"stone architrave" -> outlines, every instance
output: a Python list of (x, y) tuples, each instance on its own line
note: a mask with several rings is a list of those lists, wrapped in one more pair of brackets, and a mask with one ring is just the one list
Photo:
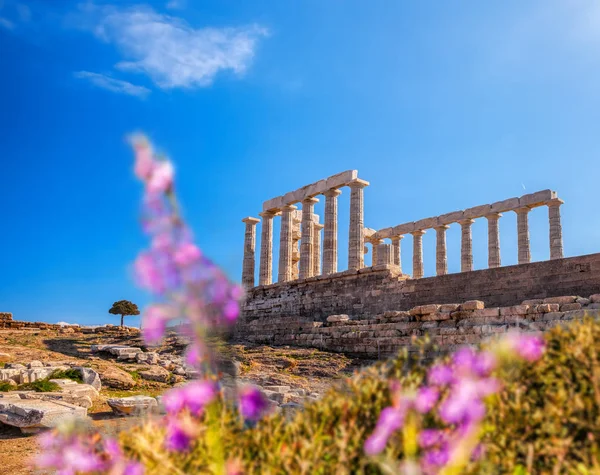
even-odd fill
[(280, 237), (279, 264), (278, 271), (278, 282), (287, 282), (292, 280), (293, 236), (293, 212), (298, 207), (291, 205), (287, 205), (282, 208), (282, 213)]
[(558, 259), (563, 258), (563, 245), (560, 206), (565, 202), (558, 198), (552, 200), (547, 203), (549, 215), (549, 228), (550, 250), (550, 259)]
[(531, 262), (530, 251), (530, 244), (528, 220), (528, 215), (531, 209), (528, 207), (522, 207), (514, 210), (517, 215), (518, 248), (518, 264), (523, 264)]
[(447, 255), (446, 236), (446, 232), (448, 228), (449, 230), (450, 225), (441, 225), (434, 228), (436, 232), (436, 275), (444, 275), (448, 273), (447, 264)]
[(247, 217), (242, 220), (246, 225), (245, 234), (242, 279), (242, 285), (247, 289), (254, 287), (255, 279), (255, 259), (256, 237), (256, 224), (260, 222), (259, 218)]
[(458, 222), (461, 226), (461, 272), (466, 272), (474, 270), (473, 269), (472, 236), (472, 232), (471, 227), (475, 220), (473, 219), (465, 219)]
[(500, 267), (501, 265), (500, 243), (499, 232), (499, 218), (503, 215), (499, 213), (494, 213), (485, 216), (488, 221), (488, 267), (493, 268)]
[(301, 231), (300, 254), (300, 260), (299, 279), (305, 279), (314, 276), (314, 221), (313, 223), (314, 206), (319, 200), (313, 197), (309, 197), (302, 201), (302, 216)]
[(273, 220), (275, 213), (271, 211), (258, 213), (263, 219), (262, 223), (261, 246), (259, 274), (259, 285), (270, 285), (272, 282), (272, 262), (273, 228)]
[(363, 232), (364, 226), (364, 188), (369, 185), (368, 181), (357, 179), (348, 184), (351, 190), (350, 203), (349, 247), (348, 254), (348, 270), (358, 270), (364, 267), (364, 236)]
[(324, 234), (323, 247), (323, 274), (328, 275), (337, 272), (338, 262), (338, 197), (342, 192), (338, 189), (330, 189), (324, 193), (326, 198), (325, 209)]
[(418, 279), (424, 276), (423, 262), (422, 241), (422, 237), (426, 231), (424, 230), (418, 230), (411, 232), (413, 237), (413, 279)]
[(401, 235), (399, 236), (395, 236), (391, 238), (393, 248), (394, 264), (394, 265), (398, 266), (399, 272), (402, 272), (401, 261), (401, 241), (404, 237), (405, 236)]
[(315, 222), (314, 227), (314, 253), (313, 272), (313, 276), (321, 275), (321, 231), (324, 227), (324, 225)]

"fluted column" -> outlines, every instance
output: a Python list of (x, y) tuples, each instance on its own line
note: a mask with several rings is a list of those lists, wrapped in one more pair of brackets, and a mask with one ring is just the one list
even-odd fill
[(313, 276), (321, 275), (321, 231), (324, 227), (324, 225), (315, 222), (314, 227), (314, 253), (313, 272)]
[(287, 282), (292, 280), (292, 264), (293, 242), (293, 213), (297, 206), (287, 205), (282, 208), (281, 228), (280, 235), (279, 264), (278, 271), (278, 282)]
[(260, 222), (259, 218), (247, 217), (242, 220), (246, 225), (245, 230), (244, 253), (243, 259), (242, 282), (243, 287), (247, 289), (254, 287), (255, 279), (255, 259), (256, 237), (256, 224)]
[(270, 285), (272, 282), (272, 256), (273, 220), (275, 213), (268, 211), (258, 214), (263, 218), (262, 222), (261, 247), (259, 273), (259, 285)]
[(563, 258), (563, 245), (560, 206), (565, 202), (557, 198), (548, 202), (549, 222), (550, 255), (550, 259), (556, 259)]
[(517, 216), (518, 245), (518, 263), (522, 264), (531, 262), (530, 253), (530, 241), (529, 236), (528, 215), (531, 209), (527, 207), (515, 209)]
[(449, 227), (449, 225), (442, 225), (435, 227), (436, 235), (436, 275), (444, 275), (448, 273), (447, 266), (447, 256), (446, 235), (446, 231)]
[(503, 215), (499, 213), (496, 213), (485, 216), (488, 221), (488, 267), (493, 268), (500, 267), (501, 265), (500, 243), (499, 234), (499, 218)]
[(370, 244), (371, 244), (372, 252), (372, 266), (378, 265), (378, 247), (379, 245), (384, 243), (385, 242), (381, 239), (373, 239), (369, 240)]
[(377, 261), (373, 265), (381, 266), (386, 265), (393, 265), (393, 248), (391, 244), (387, 244), (382, 241), (377, 246)]
[(369, 183), (363, 180), (358, 179), (347, 185), (351, 188), (350, 205), (349, 245), (348, 258), (348, 270), (358, 270), (364, 267), (364, 255), (363, 251), (364, 247), (364, 215), (363, 190)]
[(458, 222), (461, 226), (461, 272), (473, 271), (472, 235), (471, 227), (474, 222), (474, 219), (466, 219)]
[(337, 272), (338, 262), (338, 197), (342, 192), (338, 189), (331, 189), (324, 193), (326, 198), (325, 209), (323, 252), (323, 274), (326, 275)]
[(318, 202), (318, 199), (310, 197), (302, 201), (302, 215), (301, 232), (300, 255), (300, 260), (299, 279), (305, 279), (314, 276), (314, 225), (313, 220), (314, 204)]
[(425, 234), (425, 230), (419, 230), (411, 233), (413, 237), (413, 279), (422, 278), (424, 274), (423, 267), (422, 239), (423, 234)]
[(391, 238), (393, 249), (393, 251), (394, 265), (398, 266), (400, 272), (402, 272), (401, 263), (401, 241), (404, 237), (405, 236), (401, 235), (399, 236), (395, 236)]

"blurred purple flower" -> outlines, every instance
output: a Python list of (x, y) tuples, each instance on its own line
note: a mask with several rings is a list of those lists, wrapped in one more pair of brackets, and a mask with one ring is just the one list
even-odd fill
[(442, 431), (435, 429), (423, 429), (419, 434), (419, 445), (423, 448), (429, 448), (439, 444), (444, 440), (444, 435)]
[(373, 434), (366, 440), (364, 447), (365, 452), (369, 455), (375, 455), (381, 453), (384, 449), (390, 436), (396, 431), (401, 428), (404, 423), (404, 419), (406, 414), (407, 406), (402, 406), (406, 409), (399, 409), (395, 407), (388, 407), (382, 410), (381, 412)]
[(188, 450), (191, 446), (192, 441), (191, 437), (187, 434), (181, 426), (176, 420), (173, 419), (169, 421), (167, 427), (167, 431), (165, 441), (165, 445), (167, 449), (172, 451), (179, 452), (183, 452)]
[(488, 351), (481, 351), (476, 357), (473, 365), (473, 369), (476, 374), (481, 377), (487, 377), (494, 370), (497, 365), (497, 360), (494, 354)]
[(240, 390), (239, 399), (240, 414), (246, 419), (253, 421), (261, 419), (268, 408), (268, 400), (262, 391), (255, 387), (247, 386)]
[(430, 385), (439, 386), (444, 386), (450, 384), (453, 380), (453, 373), (452, 369), (445, 365), (441, 364), (437, 364), (431, 368), (428, 373), (428, 381)]
[(217, 386), (213, 381), (194, 381), (187, 384), (179, 389), (184, 393), (185, 405), (191, 412), (196, 414), (201, 412), (205, 406), (215, 399), (217, 392)]
[(166, 326), (169, 316), (162, 307), (155, 305), (148, 308), (144, 314), (142, 321), (142, 330), (145, 341), (150, 344), (155, 344), (161, 342), (166, 330)]
[(424, 414), (428, 412), (433, 408), (439, 397), (439, 390), (434, 387), (428, 387), (426, 386), (419, 389), (415, 398), (414, 402), (414, 406), (416, 410), (420, 413)]
[(533, 362), (541, 358), (545, 349), (545, 344), (544, 340), (534, 335), (530, 335), (519, 333), (513, 333), (508, 337), (512, 348), (519, 356), (529, 362)]
[(199, 260), (201, 256), (201, 252), (198, 247), (191, 243), (185, 242), (177, 249), (176, 249), (174, 254), (173, 259), (176, 264), (180, 266), (185, 267), (189, 266), (195, 263)]

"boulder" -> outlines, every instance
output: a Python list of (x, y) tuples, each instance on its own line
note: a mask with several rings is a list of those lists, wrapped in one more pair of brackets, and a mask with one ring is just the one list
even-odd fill
[(106, 370), (100, 374), (101, 381), (107, 386), (112, 388), (121, 389), (131, 389), (136, 385), (135, 381), (130, 374), (124, 371), (117, 368), (111, 367)]
[(163, 368), (159, 366), (154, 366), (146, 370), (139, 371), (139, 375), (144, 379), (152, 381), (162, 382), (164, 383), (169, 382), (171, 376), (170, 372)]
[(4, 399), (0, 399), (0, 422), (9, 425), (20, 428), (22, 432), (27, 434), (36, 433), (42, 430), (54, 427), (66, 419), (74, 417), (79, 418), (85, 418), (87, 415), (87, 409), (60, 401), (55, 401), (36, 399), (30, 399), (16, 400), (12, 398)]
[(115, 414), (128, 416), (141, 415), (157, 409), (158, 404), (155, 398), (147, 396), (131, 396), (133, 397), (117, 398), (112, 398), (107, 400), (107, 403), (112, 409)]
[(27, 368), (31, 369), (34, 368), (43, 368), (44, 366), (42, 362), (35, 360), (33, 361), (31, 361), (27, 366)]
[(102, 386), (100, 377), (98, 373), (94, 370), (90, 368), (84, 367), (74, 367), (74, 369), (78, 371), (81, 375), (83, 383), (88, 384), (94, 387), (98, 391), (100, 391)]
[(87, 396), (93, 399), (97, 398), (99, 396), (99, 392), (92, 386), (87, 384), (81, 384), (75, 381), (68, 379), (53, 379), (49, 380), (61, 387), (62, 391), (72, 394), (76, 395)]

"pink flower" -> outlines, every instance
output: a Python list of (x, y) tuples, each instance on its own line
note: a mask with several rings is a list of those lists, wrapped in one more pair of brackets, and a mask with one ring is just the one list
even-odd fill
[(472, 348), (468, 347), (464, 347), (457, 350), (454, 354), (452, 358), (454, 367), (456, 371), (462, 374), (474, 372), (474, 368), (477, 357), (476, 352)]
[(381, 411), (377, 424), (373, 433), (365, 442), (364, 448), (366, 453), (369, 455), (375, 455), (380, 453), (384, 450), (390, 436), (396, 431), (402, 427), (406, 413), (406, 409), (400, 409), (393, 407), (387, 407)]
[(537, 361), (543, 354), (545, 350), (545, 344), (544, 340), (536, 336), (519, 333), (511, 333), (507, 338), (509, 339), (509, 343), (512, 349), (522, 358), (529, 362)]
[(424, 429), (419, 434), (419, 445), (423, 448), (429, 448), (439, 444), (445, 439), (444, 435), (442, 431), (434, 429)]
[(181, 389), (177, 388), (169, 391), (164, 394), (162, 398), (162, 404), (168, 414), (175, 414), (181, 411), (185, 406), (186, 401), (185, 394)]
[(171, 188), (173, 184), (174, 172), (173, 165), (168, 161), (161, 161), (156, 164), (148, 181), (147, 182), (147, 189), (149, 193), (159, 193), (168, 192)]
[(165, 334), (167, 321), (170, 318), (163, 308), (155, 305), (150, 307), (144, 314), (142, 324), (142, 330), (145, 341), (150, 344), (156, 344), (160, 342)]
[(473, 369), (475, 373), (479, 376), (483, 377), (488, 376), (494, 370), (497, 365), (497, 361), (495, 355), (490, 352), (486, 351), (481, 351), (476, 357), (473, 365)]
[(228, 322), (232, 322), (236, 320), (239, 315), (240, 310), (238, 302), (234, 300), (229, 300), (226, 304), (223, 310), (223, 314)]
[(430, 411), (433, 407), (437, 401), (439, 396), (439, 390), (433, 387), (428, 387), (426, 386), (419, 389), (415, 398), (414, 402), (414, 406), (416, 410), (420, 413), (424, 414)]
[(201, 252), (194, 244), (190, 243), (184, 243), (175, 251), (174, 256), (174, 262), (180, 266), (186, 267), (193, 264), (199, 260), (201, 256)]
[(439, 364), (434, 366), (429, 370), (428, 375), (428, 380), (429, 384), (437, 386), (443, 386), (447, 385), (451, 383), (453, 379), (453, 371), (446, 365)]
[(153, 256), (149, 253), (143, 253), (139, 255), (134, 264), (135, 271), (137, 280), (141, 286), (146, 288), (155, 293), (160, 294), (165, 291), (166, 287), (159, 268)]
[(192, 439), (178, 422), (172, 419), (167, 426), (167, 432), (166, 436), (165, 445), (167, 449), (172, 451), (181, 452), (187, 451), (191, 447)]
[(204, 407), (212, 401), (216, 396), (217, 392), (217, 388), (214, 382), (208, 381), (195, 381), (189, 383), (182, 388), (184, 392), (186, 406), (194, 413), (198, 413), (202, 411)]
[(145, 181), (151, 176), (154, 165), (152, 150), (146, 140), (137, 140), (134, 145), (135, 152), (135, 160), (134, 173), (140, 180)]
[(268, 400), (264, 394), (257, 388), (250, 386), (246, 386), (240, 390), (239, 399), (240, 414), (246, 419), (253, 421), (259, 420), (265, 413), (268, 408)]

